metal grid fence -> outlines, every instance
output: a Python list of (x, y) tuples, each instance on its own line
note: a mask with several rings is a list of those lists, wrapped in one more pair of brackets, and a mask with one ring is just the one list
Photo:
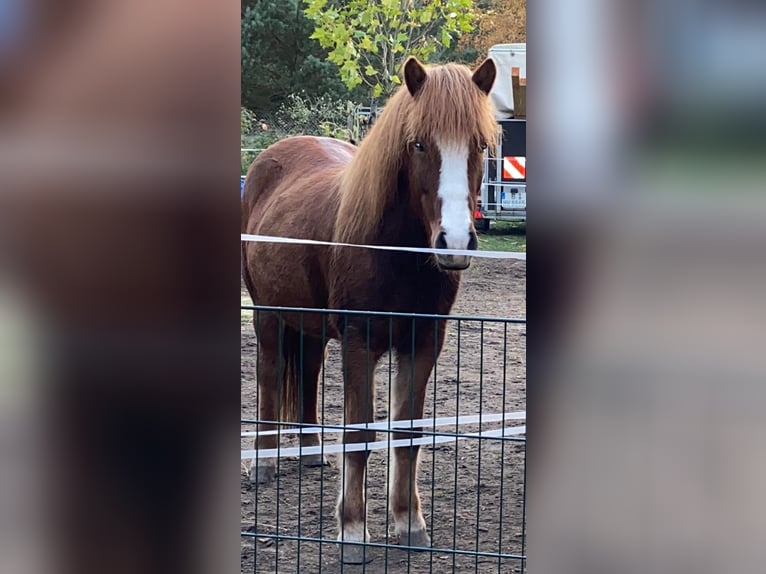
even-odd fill
[[(368, 324), (386, 322), (411, 320), (413, 341), (417, 329), (437, 329), (440, 322), (447, 321), (447, 336), (430, 377), (422, 419), (410, 423), (404, 442), (399, 442), (403, 427), (395, 427), (386, 419), (391, 409), (391, 386), (396, 374), (396, 353), (390, 351), (376, 364), (374, 389), (376, 438), (363, 446), (370, 452), (364, 485), (370, 541), (362, 544), (368, 564), (352, 565), (341, 563), (335, 513), (343, 454), (343, 431), (352, 428), (345, 424), (341, 344), (325, 339), (330, 311), (301, 309), (301, 317), (319, 314), (322, 318), (323, 345), (328, 343), (319, 375), (318, 425), (258, 420), (258, 347), (254, 332), (264, 316), (296, 315), (293, 309), (243, 305), (242, 369), (243, 373), (242, 406), (242, 572), (369, 573), (481, 572), (506, 573), (525, 572), (526, 479), (525, 404), (525, 320), (489, 317), (408, 315), (388, 313), (331, 312), (345, 321), (361, 315)], [(420, 465), (417, 477), (425, 520), (432, 547), (409, 551), (406, 542), (397, 539), (390, 510), (391, 446), (420, 444)], [(308, 426), (322, 436), (320, 451), (332, 464), (306, 468), (298, 457), (305, 452), (299, 443)], [(275, 452), (265, 453), (272, 459), (260, 458), (253, 449), (253, 439), (258, 423), (270, 423), (282, 433)], [(262, 485), (250, 478), (246, 465), (252, 457), (256, 466), (266, 459), (276, 461), (276, 479)]]

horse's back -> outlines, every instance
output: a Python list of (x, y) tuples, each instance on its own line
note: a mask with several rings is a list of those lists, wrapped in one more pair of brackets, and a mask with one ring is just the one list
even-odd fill
[[(279, 141), (261, 153), (249, 169), (243, 192), (242, 207), (242, 232), (251, 234), (331, 241), (338, 207), (338, 186), (340, 173), (351, 159), (356, 148), (350, 144), (329, 138), (300, 136)], [(244, 277), (251, 296), (256, 304), (295, 307), (327, 307), (327, 278), (330, 251), (328, 247), (296, 244), (256, 242), (245, 242), (242, 249)]]
[(335, 175), (351, 160), (356, 147), (348, 143), (331, 138), (308, 136), (295, 136), (275, 143), (261, 153), (250, 166), (247, 174), (243, 191), (242, 207), (243, 211), (243, 232), (249, 227), (248, 222), (252, 222), (254, 212), (264, 212), (275, 193), (300, 195), (300, 201), (322, 202), (330, 199), (329, 195), (333, 192)]

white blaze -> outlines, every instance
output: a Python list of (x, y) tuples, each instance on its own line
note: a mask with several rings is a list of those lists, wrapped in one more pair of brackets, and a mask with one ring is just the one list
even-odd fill
[(438, 146), (441, 154), (441, 163), (438, 195), (442, 202), (441, 222), (448, 248), (453, 249), (466, 249), (468, 245), (471, 222), (471, 216), (468, 200), (469, 193), (468, 170), (468, 144), (440, 142)]

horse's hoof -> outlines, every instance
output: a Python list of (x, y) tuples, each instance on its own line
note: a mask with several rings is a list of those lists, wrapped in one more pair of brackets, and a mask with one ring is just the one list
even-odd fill
[(340, 543), (341, 562), (345, 564), (365, 564), (371, 562), (373, 558), (372, 549), (359, 545), (353, 545)]
[(320, 454), (315, 454), (311, 455), (303, 455), (301, 458), (301, 462), (304, 467), (314, 467), (329, 466), (330, 464), (328, 459)]
[(276, 471), (275, 466), (268, 464), (260, 464), (256, 467), (254, 464), (251, 468), (251, 479), (258, 484), (267, 484), (273, 482), (276, 476)]
[(409, 532), (409, 534), (405, 533), (399, 534), (398, 539), (399, 545), (408, 546), (419, 548), (431, 548), (431, 540), (426, 530), (414, 530)]

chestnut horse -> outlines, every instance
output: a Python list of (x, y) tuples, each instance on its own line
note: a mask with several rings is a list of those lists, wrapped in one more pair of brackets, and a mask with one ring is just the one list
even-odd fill
[[(497, 129), (488, 96), (497, 72), (493, 60), (486, 60), (473, 71), (456, 64), (425, 67), (412, 57), (403, 66), (404, 85), (390, 98), (383, 112), (359, 147), (333, 139), (301, 136), (282, 140), (262, 152), (248, 170), (242, 202), (242, 232), (344, 243), (475, 250), (478, 246), (472, 218), (482, 179), (484, 149), (496, 141)], [(259, 408), (259, 421), (297, 421), (316, 425), (318, 380), (328, 336), (342, 341), (345, 423), (365, 423), (374, 420), (374, 368), (381, 356), (392, 349), (396, 354), (398, 372), (391, 390), (391, 420), (421, 419), (427, 383), (444, 340), (446, 322), (334, 314), (325, 320), (320, 314), (261, 313), (257, 315)], [(437, 314), (448, 315), (457, 295), (461, 271), (470, 265), (470, 256), (386, 251), (349, 247), (256, 242), (242, 242), (244, 282), (256, 305)], [(431, 546), (421, 509), (416, 479), (419, 447), (395, 448), (390, 475), (390, 505), (400, 545)], [(337, 511), (340, 541), (360, 543), (368, 540), (364, 484), (368, 451), (345, 453)], [(253, 463), (254, 479), (263, 483), (274, 479), (275, 465), (272, 458)], [(361, 544), (341, 545), (342, 561), (355, 564), (366, 560)], [(345, 443), (373, 441), (373, 431), (346, 431)], [(278, 438), (271, 433), (255, 439), (257, 449), (275, 448)], [(319, 445), (317, 435), (301, 435), (302, 445)], [(304, 457), (303, 464), (323, 464), (321, 457)], [(272, 430), (274, 426), (262, 422), (258, 430)], [(412, 435), (398, 432), (392, 438), (407, 438)]]

